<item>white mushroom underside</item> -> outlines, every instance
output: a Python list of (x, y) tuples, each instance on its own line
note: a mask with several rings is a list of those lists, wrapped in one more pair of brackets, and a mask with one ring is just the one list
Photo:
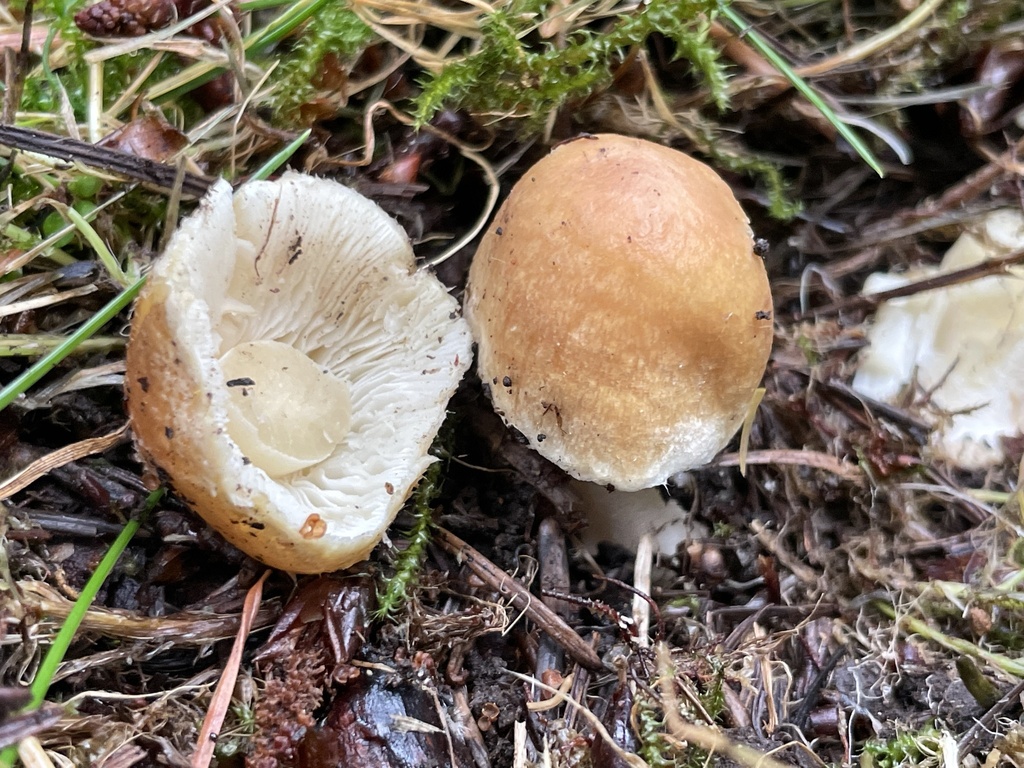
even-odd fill
[[(445, 406), (471, 360), (471, 337), (454, 301), (433, 275), (415, 272), (412, 250), (404, 231), (373, 203), (339, 184), (289, 173), (279, 182), (248, 182), (233, 195), (225, 182), (216, 185), (200, 214), (182, 224), (170, 249), (153, 272), (177, 287), (168, 298), (167, 314), (190, 366), (207, 391), (207, 419), (216, 448), (211, 454), (208, 476), (224, 478), (212, 493), (227, 495), (238, 507), (252, 507), (257, 522), (264, 507), (283, 517), (284, 527), (298, 532), (315, 511), (327, 522), (326, 539), (380, 535), (432, 459), (426, 452), (444, 417)], [(274, 480), (246, 459), (226, 431), (228, 396), (219, 359), (239, 343), (266, 338), (293, 346), (349, 386), (352, 418), (348, 435), (323, 462)], [(376, 222), (376, 230), (367, 234), (367, 221)], [(321, 202), (311, 207), (315, 187)]]
[[(1024, 434), (1024, 398), (1021, 394), (1020, 373), (1024, 368), (1024, 270), (1012, 267), (1005, 276), (993, 276), (886, 302), (880, 306), (868, 335), (871, 344), (863, 353), (852, 385), (857, 391), (879, 400), (901, 403), (909, 386), (922, 409), (921, 415), (935, 425), (931, 441), (938, 456), (966, 468), (982, 469), (1004, 459), (1002, 440)], [(865, 282), (864, 293), (879, 292), (1009, 255), (1024, 245), (1024, 216), (1014, 209), (991, 212), (970, 232), (964, 232), (947, 252), (938, 268), (924, 267), (899, 275), (875, 273)]]

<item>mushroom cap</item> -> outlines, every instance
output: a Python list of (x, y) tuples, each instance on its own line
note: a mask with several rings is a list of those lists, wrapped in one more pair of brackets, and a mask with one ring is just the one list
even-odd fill
[(464, 310), (478, 344), (478, 369), (497, 411), (541, 454), (577, 478), (633, 490), (660, 484), (673, 473), (705, 464), (729, 442), (744, 418), (765, 368), (772, 343), (772, 299), (763, 262), (754, 252), (749, 222), (727, 185), (709, 167), (681, 153), (650, 142), (614, 135), (597, 135), (561, 144), (524, 174), (512, 190), (482, 240), (471, 268)]
[[(195, 213), (181, 223), (164, 255), (156, 262), (136, 306), (127, 355), (127, 404), (140, 451), (167, 473), (175, 490), (214, 528), (243, 551), (272, 567), (311, 574), (344, 568), (367, 557), (433, 458), (427, 452), (445, 416), (446, 405), (471, 361), (471, 336), (455, 300), (432, 274), (416, 271), (412, 249), (404, 231), (374, 203), (337, 183), (289, 173), (277, 182), (249, 182), (233, 193), (226, 181), (215, 185)], [(230, 387), (254, 383), (246, 377), (228, 381), (221, 360), (233, 350), (272, 354), (276, 344), (250, 345), (264, 340), (296, 349), (316, 365), (305, 365), (295, 392), (281, 395), (296, 366), (284, 359), (271, 383), (271, 405), (300, 426), (291, 440), (322, 419), (310, 465), (290, 472), (287, 463), (270, 474), (245, 455), (232, 436)], [(331, 427), (347, 418), (350, 399), (350, 426), (340, 434)], [(316, 454), (325, 438), (332, 447), (325, 459)], [(231, 376), (245, 369), (234, 355)], [(275, 433), (263, 423), (252, 433)], [(266, 362), (253, 375), (262, 381)]]

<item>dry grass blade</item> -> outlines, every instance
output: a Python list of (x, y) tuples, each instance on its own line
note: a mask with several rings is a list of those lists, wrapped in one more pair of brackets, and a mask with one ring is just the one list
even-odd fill
[(860, 62), (882, 51), (890, 48), (900, 39), (924, 24), (938, 9), (945, 0), (925, 0), (897, 24), (882, 32), (847, 48), (840, 53), (817, 63), (797, 68), (797, 73), (802, 77), (816, 77), (827, 73), (835, 69)]
[(127, 424), (106, 435), (77, 442), (52, 452), (35, 461), (13, 476), (0, 484), (0, 501), (1, 501), (22, 490), (51, 471), (88, 456), (102, 453), (120, 442), (127, 435), (128, 425)]
[[(241, 619), (238, 615), (223, 615), (185, 611), (165, 617), (145, 617), (126, 612), (109, 609), (91, 608), (86, 614), (81, 624), (81, 631), (124, 640), (138, 640), (156, 643), (166, 642), (195, 647), (231, 637), (237, 632)], [(18, 583), (21, 594), (20, 602), (23, 611), (32, 611), (47, 618), (43, 621), (51, 626), (58, 625), (69, 615), (74, 604), (46, 583), (37, 581), (23, 581)], [(258, 613), (253, 625), (259, 629), (273, 624), (280, 612), (278, 608), (264, 608)], [(20, 638), (11, 636), (9, 642), (20, 642)]]
[(18, 756), (22, 763), (24, 768), (54, 768), (54, 765), (46, 751), (42, 746), (37, 737), (31, 736), (19, 742), (18, 749)]
[(206, 768), (212, 760), (218, 733), (228, 712), (246, 641), (257, 617), (262, 597), (263, 586), (272, 571), (266, 570), (252, 587), (247, 592), (234, 644), (214, 693), (200, 732), (196, 749), (191, 762), (192, 768)]
[(13, 303), (0, 307), (0, 318), (18, 315), (31, 310), (41, 309), (94, 293), (99, 289), (94, 285), (85, 285), (79, 287), (56, 293), (37, 297)]

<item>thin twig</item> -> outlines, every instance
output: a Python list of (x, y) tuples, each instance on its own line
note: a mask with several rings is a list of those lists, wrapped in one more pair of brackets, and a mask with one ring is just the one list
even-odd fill
[(747, 465), (792, 465), (809, 467), (826, 471), (848, 480), (857, 481), (864, 477), (863, 471), (856, 465), (822, 452), (794, 449), (773, 449), (748, 452), (742, 459), (739, 453), (722, 454), (707, 466), (730, 467), (739, 465), (744, 458)]
[(797, 321), (865, 309), (873, 309), (883, 302), (969, 282), (991, 276), (1005, 274), (1013, 267), (1024, 263), (1024, 249), (1018, 249), (1004, 257), (983, 262), (879, 292), (850, 296), (827, 305), (794, 314), (790, 319)]
[[(173, 190), (177, 175), (177, 168), (116, 150), (62, 136), (5, 124), (0, 126), (0, 144), (68, 162), (77, 162), (125, 177), (153, 185), (165, 191)], [(182, 185), (182, 193), (190, 198), (202, 198), (213, 181), (186, 172)]]
[(960, 739), (957, 745), (959, 754), (966, 755), (970, 753), (980, 739), (996, 730), (998, 718), (1009, 708), (1019, 704), (1021, 696), (1024, 695), (1024, 681), (1020, 681), (1009, 690), (994, 704), (990, 707), (982, 717), (976, 720), (972, 726)]
[(603, 671), (605, 666), (593, 648), (587, 643), (553, 611), (518, 582), (465, 542), (446, 530), (439, 527), (436, 540), (497, 592), (507, 597), (512, 606), (522, 611), (544, 631), (560, 642), (573, 659), (583, 667), (596, 671)]

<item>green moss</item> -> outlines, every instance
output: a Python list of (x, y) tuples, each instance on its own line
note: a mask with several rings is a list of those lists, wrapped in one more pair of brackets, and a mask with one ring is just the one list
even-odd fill
[(436, 462), (430, 466), (418, 485), (413, 496), (413, 513), (415, 521), (412, 528), (407, 534), (408, 546), (397, 555), (394, 565), (394, 572), (378, 592), (378, 603), (377, 618), (392, 618), (406, 601), (419, 575), (430, 539), (433, 522), (433, 505), (440, 491), (442, 462)]
[(766, 199), (768, 212), (774, 218), (784, 221), (791, 220), (801, 212), (802, 204), (791, 197), (789, 184), (777, 166), (766, 160), (752, 155), (733, 151), (720, 144), (711, 144), (704, 149), (719, 165), (732, 171), (756, 178), (762, 184)]
[(489, 13), (483, 22), (479, 48), (465, 58), (448, 64), (441, 72), (427, 79), (414, 109), (418, 120), (424, 123), (443, 107), (462, 107), (474, 112), (517, 116), (533, 123), (543, 121), (549, 113), (570, 101), (583, 99), (611, 83), (614, 65), (634, 46), (641, 45), (655, 32), (674, 42), (676, 56), (688, 59), (711, 92), (713, 101), (721, 108), (726, 106), (725, 75), (717, 50), (707, 35), (718, 4), (712, 0), (652, 0), (635, 13), (619, 17), (601, 30), (583, 29), (568, 34), (563, 48), (532, 33), (539, 6), (530, 0), (519, 0), (506, 9)]
[[(710, 24), (716, 13), (717, 3), (700, 0), (652, 0), (635, 13), (607, 22), (603, 30), (588, 28), (569, 33), (562, 48), (553, 41), (540, 39), (532, 29), (544, 8), (531, 0), (519, 0), (506, 9), (489, 13), (482, 22), (479, 48), (465, 58), (453, 62), (425, 81), (414, 110), (417, 120), (424, 123), (444, 107), (461, 107), (475, 113), (522, 118), (527, 130), (536, 130), (552, 112), (569, 103), (581, 101), (611, 84), (615, 67), (633, 47), (643, 45), (652, 34), (660, 34), (673, 42), (675, 57), (688, 60), (709, 91), (710, 99), (720, 111), (727, 107), (727, 77), (717, 49), (709, 37)], [(720, 133), (713, 125), (692, 126), (698, 150), (714, 160), (719, 166), (760, 180), (772, 217), (789, 220), (800, 211), (800, 205), (791, 198), (787, 182), (777, 166), (721, 138)]]
[(817, 365), (821, 362), (822, 357), (817, 348), (815, 341), (809, 337), (804, 335), (799, 335), (796, 340), (796, 345), (802, 352), (808, 365), (813, 366)]
[[(87, 117), (89, 84), (89, 69), (84, 60), (85, 52), (100, 45), (85, 36), (74, 23), (74, 14), (94, 0), (38, 0), (34, 7), (34, 19), (39, 23), (45, 23), (50, 31), (44, 46), (40, 69), (25, 78), (20, 108), (24, 112), (56, 114), (62, 109), (61, 89), (65, 92), (76, 119), (83, 122)], [(157, 54), (145, 50), (107, 60), (102, 65), (104, 108), (108, 107), (121, 96)], [(177, 73), (183, 65), (177, 57), (165, 54), (147, 80), (154, 83)], [(50, 54), (56, 50), (56, 40), (60, 41), (61, 58), (68, 63), (53, 71), (49, 66)], [(23, 11), (24, 4), (22, 0), (13, 6)]]
[[(638, 698), (637, 715), (638, 735), (640, 743), (639, 754), (652, 768), (698, 768), (707, 765), (708, 756), (707, 751), (691, 746), (681, 750), (665, 736), (665, 717), (660, 704), (645, 696)], [(698, 671), (698, 688), (695, 692), (703, 712), (691, 711), (681, 699), (679, 704), (681, 718), (693, 720), (706, 714), (714, 721), (725, 710), (724, 683), (724, 667), (717, 657), (709, 655)]]
[(374, 38), (372, 30), (341, 2), (329, 2), (319, 8), (309, 21), (291, 49), (271, 76), (273, 88), (270, 103), (279, 122), (297, 124), (304, 122), (301, 108), (316, 99), (318, 91), (323, 90), (325, 70), (329, 58), (333, 60), (329, 66), (352, 64)]
[(940, 752), (939, 740), (941, 733), (931, 724), (919, 730), (898, 732), (896, 736), (888, 741), (870, 740), (865, 743), (860, 762), (861, 768), (894, 768), (907, 765), (916, 765)]

